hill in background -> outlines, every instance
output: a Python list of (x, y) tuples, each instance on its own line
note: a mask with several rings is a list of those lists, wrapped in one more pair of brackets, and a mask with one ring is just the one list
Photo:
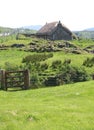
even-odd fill
[(94, 31), (75, 31), (74, 33), (80, 38), (90, 39), (94, 39)]
[(90, 28), (88, 28), (83, 31), (94, 31), (94, 27)]
[(25, 26), (22, 28), (27, 29), (34, 30), (38, 30), (43, 26), (41, 25), (33, 25), (29, 26)]
[(36, 33), (36, 30), (23, 27), (19, 28), (10, 28), (4, 27), (0, 27), (0, 36), (5, 36), (13, 34), (22, 33), (28, 33), (29, 34)]
[(9, 34), (18, 33), (36, 33), (36, 31), (40, 29), (42, 26), (43, 25), (33, 25), (29, 26), (25, 26), (18, 28), (12, 28), (4, 27), (0, 27), (0, 34), (5, 34), (5, 33)]
[(0, 33), (6, 32), (10, 32), (14, 30), (13, 28), (4, 27), (0, 27)]
[[(18, 28), (12, 28), (4, 27), (0, 27), (0, 36), (11, 35), (9, 34), (20, 33), (28, 33), (29, 34), (36, 33), (38, 29), (39, 30), (42, 26), (43, 25), (31, 25), (29, 26), (25, 26)], [(73, 31), (73, 33), (74, 33), (80, 38), (93, 39), (94, 39), (94, 27), (90, 28), (89, 28), (82, 30), (84, 31)]]

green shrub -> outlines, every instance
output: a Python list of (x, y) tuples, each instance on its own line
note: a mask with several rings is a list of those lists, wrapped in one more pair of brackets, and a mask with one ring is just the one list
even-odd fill
[(83, 63), (84, 66), (88, 67), (92, 67), (94, 64), (94, 57), (90, 58), (87, 58)]
[(53, 60), (51, 67), (53, 68), (51, 69), (56, 69), (62, 66), (62, 61), (60, 60), (56, 60), (54, 62)]
[(59, 77), (63, 83), (70, 83), (79, 82), (86, 81), (90, 79), (90, 77), (87, 73), (83, 67), (77, 67), (66, 65), (68, 66), (63, 66), (62, 68), (62, 72), (63, 73), (59, 74)]
[(40, 67), (41, 71), (43, 71), (47, 69), (48, 69), (48, 64), (46, 63), (42, 63)]
[(63, 65), (58, 74), (56, 74), (53, 76), (51, 76), (49, 75), (44, 82), (45, 86), (57, 86), (63, 84), (71, 83), (80, 82), (86, 81), (90, 79), (90, 77), (87, 73), (83, 67), (76, 67), (69, 65)]
[(56, 76), (52, 77), (48, 77), (45, 81), (44, 83), (45, 85), (46, 86), (56, 86), (60, 85), (60, 78), (59, 78)]
[(63, 63), (63, 65), (67, 65), (71, 63), (71, 59), (65, 59)]
[(38, 74), (39, 73), (33, 73), (31, 76), (30, 80), (31, 82), (31, 89), (35, 89), (40, 87), (41, 85), (40, 80)]
[(24, 58), (23, 57), (22, 63), (34, 63), (32, 64), (43, 61), (53, 56), (52, 52), (51, 54), (47, 54), (43, 53), (44, 54), (37, 54), (29, 55)]
[(34, 54), (35, 55), (29, 55), (24, 58), (23, 57), (22, 63), (35, 63), (40, 61), (40, 59), (38, 55)]

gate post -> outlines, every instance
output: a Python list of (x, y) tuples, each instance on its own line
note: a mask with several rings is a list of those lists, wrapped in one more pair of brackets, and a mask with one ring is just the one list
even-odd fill
[(1, 89), (6, 90), (7, 90), (5, 82), (5, 78), (6, 78), (5, 74), (5, 70), (1, 70)]
[(24, 89), (28, 89), (30, 86), (30, 77), (29, 70), (25, 70), (24, 73)]

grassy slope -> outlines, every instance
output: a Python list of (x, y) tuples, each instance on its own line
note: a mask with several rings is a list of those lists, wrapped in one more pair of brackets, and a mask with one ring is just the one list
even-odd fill
[(0, 51), (0, 66), (3, 68), (5, 62), (13, 63), (14, 65), (18, 65), (22, 62), (22, 58), (25, 57), (25, 56), (31, 54), (29, 52), (27, 53), (23, 51), (19, 51), (15, 49), (11, 49), (9, 50), (4, 50)]
[(94, 45), (94, 40), (90, 39), (83, 39), (79, 40), (75, 40), (71, 42), (77, 45), (82, 48), (86, 48), (87, 46)]
[[(89, 58), (93, 57), (93, 54), (87, 54), (89, 53), (83, 54), (79, 54), (81, 55), (77, 54), (67, 53), (68, 54), (61, 52), (55, 52), (54, 55), (54, 57), (47, 60), (47, 63), (51, 64), (53, 62), (51, 61), (60, 60), (63, 62), (65, 61), (63, 60), (70, 59), (71, 59), (71, 65), (81, 67), (83, 66), (83, 61), (87, 59), (88, 56)], [(94, 70), (93, 72), (94, 68), (94, 67), (86, 67), (84, 66), (87, 72), (90, 73), (94, 73)]]
[(4, 92), (6, 91), (0, 91), (0, 130), (50, 130), (93, 130), (94, 128), (94, 81), (88, 81), (90, 82), (79, 83), (61, 86), (59, 87), (45, 88), (33, 90), (21, 91), (11, 92), (13, 91)]
[[(4, 68), (4, 64), (7, 62), (8, 62), (15, 65), (20, 65), (22, 61), (23, 57), (27, 56), (25, 55), (33, 54), (33, 52), (29, 52), (19, 51), (15, 49), (11, 49), (7, 50), (4, 50), (0, 51), (0, 67), (3, 68)], [(71, 64), (75, 66), (80, 66), (78, 67), (82, 66), (84, 60), (88, 57), (93, 57), (93, 54), (87, 54), (89, 53), (85, 54), (79, 54), (81, 55), (68, 53), (67, 54), (61, 51), (62, 52), (57, 52), (53, 53), (54, 55), (54, 57), (50, 58), (45, 61), (46, 62), (47, 62), (50, 66), (52, 62), (56, 60), (61, 60), (63, 63), (65, 59), (71, 59)], [(90, 73), (94, 73), (94, 67), (86, 67), (86, 70)]]

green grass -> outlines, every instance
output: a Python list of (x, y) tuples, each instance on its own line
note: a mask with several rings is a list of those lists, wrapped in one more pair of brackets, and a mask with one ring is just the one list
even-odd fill
[[(11, 49), (7, 50), (4, 50), (0, 51), (0, 67), (3, 68), (4, 68), (5, 63), (8, 62), (14, 65), (20, 65), (22, 61), (23, 57), (25, 57), (25, 56), (30, 54), (34, 54), (34, 52), (30, 52), (20, 51), (16, 49)], [(61, 60), (63, 63), (65, 59), (71, 59), (71, 65), (80, 67), (81, 66), (82, 66), (84, 60), (86, 60), (88, 56), (89, 58), (94, 56), (92, 55), (94, 54), (87, 54), (89, 53), (83, 54), (79, 54), (81, 55), (76, 54), (68, 53), (67, 54), (61, 51), (62, 52), (54, 52), (53, 55), (55, 55), (51, 58), (50, 58), (43, 62), (47, 62), (49, 65), (50, 67), (52, 63), (52, 62), (56, 60)], [(88, 73), (93, 73), (94, 67), (85, 67), (85, 69), (86, 69)]]
[(94, 40), (90, 39), (83, 39), (79, 40), (74, 40), (71, 42), (77, 45), (82, 48), (85, 48), (89, 46), (94, 45)]
[(33, 39), (29, 38), (24, 39), (16, 40), (16, 35), (12, 35), (8, 36), (5, 37), (5, 36), (0, 37), (0, 43), (1, 45), (5, 45), (9, 46), (16, 43), (17, 44), (22, 44), (26, 45), (32, 41), (32, 40)]
[(20, 91), (0, 91), (0, 130), (51, 130), (93, 130), (94, 128), (94, 81), (88, 81), (90, 82), (79, 83), (67, 85), (59, 86), (61, 87), (43, 88), (34, 90)]
[(26, 53), (28, 52), (21, 51), (14, 49), (10, 49), (8, 50), (4, 50), (0, 51), (0, 66), (3, 67), (6, 62), (7, 62), (11, 63), (15, 65), (19, 65), (22, 61), (22, 58), (25, 57), (25, 56), (30, 54), (30, 52)]
[(67, 59), (71, 59), (72, 60), (72, 64), (77, 66), (78, 64), (81, 65), (83, 64), (83, 60), (84, 60), (88, 57), (93, 57), (93, 54), (83, 53), (85, 54), (77, 54), (67, 53), (67, 54), (61, 51), (62, 52), (57, 52), (53, 53), (54, 55), (54, 57), (49, 59), (48, 62), (50, 62), (56, 60), (61, 60), (62, 62)]
[(23, 36), (19, 38), (21, 39), (16, 39), (16, 35), (12, 35), (8, 36), (5, 37), (5, 36), (0, 37), (0, 45), (5, 45), (10, 46), (14, 44), (22, 44), (27, 45), (32, 42), (35, 43), (41, 44), (45, 44), (49, 42), (48, 41), (43, 39), (40, 39), (32, 37), (27, 37)]
[(82, 66), (84, 67), (89, 74), (94, 73), (93, 69), (94, 71), (94, 66), (92, 67), (87, 67), (83, 66), (83, 65), (83, 61), (87, 59), (87, 57), (90, 58), (94, 56), (93, 54), (83, 53), (85, 54), (77, 54), (67, 53), (67, 54), (63, 52), (57, 52), (53, 53), (54, 55), (55, 56), (47, 60), (47, 62), (50, 66), (52, 62), (56, 60), (62, 60), (60, 61), (64, 62), (64, 60), (69, 59), (71, 59), (71, 65), (79, 67), (83, 67)]

